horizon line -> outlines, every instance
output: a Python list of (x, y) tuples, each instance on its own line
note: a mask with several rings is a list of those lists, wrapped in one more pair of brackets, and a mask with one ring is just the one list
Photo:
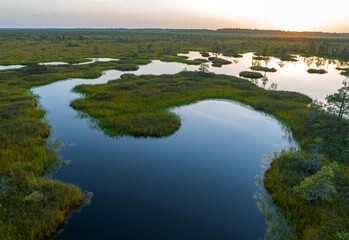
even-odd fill
[(220, 30), (238, 30), (261, 31), (269, 31), (289, 33), (312, 33), (335, 34), (349, 34), (349, 32), (338, 32), (320, 31), (316, 30), (312, 31), (311, 30), (303, 31), (285, 30), (277, 29), (271, 29), (249, 28), (240, 28), (236, 27), (228, 28), (219, 28), (215, 29), (205, 28), (155, 28), (157, 27), (151, 28), (146, 27), (144, 28), (135, 28), (119, 27), (115, 28), (111, 27), (60, 27), (16, 27), (4, 28), (0, 27), (0, 30), (174, 30), (178, 31), (183, 30), (187, 30), (185, 31), (192, 30), (211, 31), (216, 32)]

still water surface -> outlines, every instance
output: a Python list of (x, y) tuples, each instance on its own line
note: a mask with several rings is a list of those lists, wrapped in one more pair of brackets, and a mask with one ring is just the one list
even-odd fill
[[(292, 62), (282, 61), (279, 59), (271, 57), (268, 61), (262, 60), (257, 61), (253, 59), (254, 54), (250, 53), (242, 54), (243, 58), (225, 57), (220, 54), (210, 53), (212, 56), (216, 56), (231, 61), (233, 64), (225, 65), (219, 68), (209, 64), (209, 71), (219, 74), (224, 74), (238, 76), (241, 71), (251, 70), (249, 68), (254, 65), (258, 65), (271, 68), (276, 68), (277, 72), (273, 73), (269, 72), (268, 73), (260, 72), (265, 75), (266, 81), (263, 83), (262, 79), (256, 81), (257, 85), (268, 89), (272, 83), (277, 83), (277, 90), (296, 91), (307, 95), (314, 99), (324, 101), (326, 96), (335, 92), (342, 87), (342, 81), (347, 78), (341, 75), (340, 76), (340, 71), (335, 68), (340, 67), (349, 67), (349, 62), (344, 62), (315, 57), (307, 57), (295, 56), (298, 61)], [(193, 60), (198, 58), (207, 59), (198, 52), (189, 52), (189, 54), (179, 54), (182, 56), (186, 56), (188, 60)], [(306, 71), (310, 68), (326, 70), (329, 73), (323, 74), (310, 74)]]
[[(168, 137), (159, 139), (126, 137), (112, 138), (105, 135), (97, 128), (91, 127), (91, 121), (77, 117), (77, 112), (68, 105), (80, 95), (70, 91), (75, 86), (81, 84), (100, 84), (119, 77), (124, 73), (114, 70), (108, 70), (98, 79), (71, 79), (32, 89), (34, 93), (40, 95), (40, 102), (47, 111), (47, 118), (52, 129), (52, 137), (56, 136), (66, 143), (75, 143), (70, 147), (64, 147), (60, 153), (64, 160), (71, 160), (74, 166), (64, 166), (53, 178), (79, 185), (83, 190), (93, 192), (92, 204), (84, 208), (78, 213), (73, 213), (62, 233), (55, 238), (60, 239), (219, 239), (257, 239), (263, 236), (265, 225), (264, 220), (256, 205), (256, 200), (252, 197), (257, 189), (254, 177), (261, 172), (261, 156), (295, 144), (286, 137), (288, 133), (278, 121), (264, 114), (230, 101), (209, 100), (186, 106), (170, 109), (181, 117), (182, 125), (179, 131)], [(165, 74), (177, 73), (185, 67), (194, 71), (198, 66), (188, 66), (178, 63), (155, 62), (141, 67), (135, 74)]]

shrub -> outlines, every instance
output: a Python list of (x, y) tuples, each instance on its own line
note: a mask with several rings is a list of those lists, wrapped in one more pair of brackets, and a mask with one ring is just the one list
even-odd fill
[(334, 234), (334, 237), (339, 240), (349, 240), (349, 233), (347, 232), (336, 232), (338, 233)]
[(36, 63), (30, 63), (26, 66), (28, 67), (23, 71), (24, 75), (40, 74), (44, 73), (48, 71), (48, 69), (45, 65), (41, 65)]
[(294, 192), (303, 199), (308, 201), (325, 200), (331, 201), (332, 195), (336, 193), (336, 191), (333, 185), (332, 180), (335, 175), (334, 170), (337, 166), (336, 167), (336, 163), (333, 163), (328, 166), (324, 166), (320, 171), (313, 175), (304, 179), (300, 185), (293, 188)]

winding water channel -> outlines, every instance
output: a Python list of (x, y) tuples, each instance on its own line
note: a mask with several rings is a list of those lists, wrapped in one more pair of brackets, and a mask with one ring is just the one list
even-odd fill
[[(264, 219), (257, 207), (253, 195), (256, 190), (255, 176), (261, 172), (262, 155), (295, 145), (286, 129), (278, 121), (267, 115), (231, 101), (213, 100), (202, 101), (191, 105), (170, 109), (181, 117), (182, 125), (179, 131), (168, 137), (160, 139), (124, 137), (114, 138), (107, 136), (95, 126), (94, 121), (79, 117), (79, 113), (69, 106), (71, 101), (82, 96), (71, 91), (78, 84), (101, 84), (118, 78), (126, 72), (107, 70), (101, 77), (94, 79), (68, 79), (32, 89), (33, 93), (40, 96), (40, 103), (47, 111), (46, 117), (52, 129), (51, 138), (57, 137), (66, 143), (75, 143), (71, 146), (63, 148), (60, 153), (63, 159), (72, 161), (72, 166), (65, 166), (56, 173), (53, 178), (78, 185), (84, 190), (93, 193), (92, 203), (77, 213), (73, 213), (62, 233), (54, 238), (59, 239), (223, 239), (258, 239), (263, 236), (265, 227)], [(302, 84), (291, 81), (302, 76), (305, 66), (294, 63), (285, 63), (277, 73), (268, 74), (269, 82), (278, 82), (279, 89), (299, 91), (320, 99), (339, 88), (342, 77), (329, 62), (327, 68), (329, 72), (325, 77), (335, 76), (330, 88), (324, 89), (322, 77), (318, 77), (316, 85), (312, 76), (304, 72), (305, 79), (298, 79)], [(141, 67), (133, 74), (175, 74), (185, 69), (197, 70), (198, 66), (175, 63), (167, 63), (155, 60), (150, 64)], [(235, 63), (218, 68), (210, 67), (210, 71), (232, 75), (236, 75), (251, 66), (252, 54), (245, 54), (243, 58), (233, 59)], [(278, 62), (273, 58), (267, 67), (274, 67)], [(190, 53), (189, 57), (194, 58), (196, 53)]]

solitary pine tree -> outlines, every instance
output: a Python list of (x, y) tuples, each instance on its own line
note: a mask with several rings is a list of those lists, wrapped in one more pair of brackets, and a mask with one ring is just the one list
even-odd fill
[(328, 108), (329, 111), (334, 113), (338, 115), (338, 120), (342, 119), (345, 114), (346, 116), (349, 112), (349, 82), (346, 80), (342, 82), (344, 86), (337, 91), (337, 93), (335, 93), (326, 97)]

